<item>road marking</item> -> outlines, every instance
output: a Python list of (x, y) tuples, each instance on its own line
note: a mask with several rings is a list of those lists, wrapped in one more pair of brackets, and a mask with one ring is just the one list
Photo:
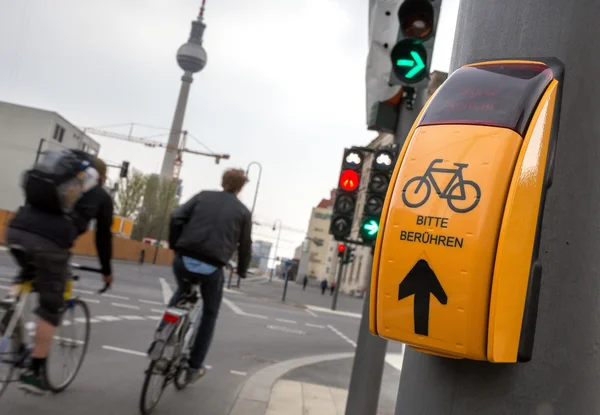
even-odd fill
[(276, 320), (280, 322), (293, 324), (297, 324), (297, 322), (293, 320), (284, 319), (280, 318), (276, 318)]
[(108, 298), (110, 298), (122, 300), (130, 300), (130, 298), (128, 297), (111, 294), (105, 294), (107, 293), (101, 295)]
[(88, 295), (94, 295), (94, 292), (92, 291), (80, 289), (73, 289), (74, 292), (76, 292)]
[(204, 367), (206, 368), (204, 369), (211, 370), (213, 367), (209, 365), (205, 365)]
[(0, 281), (2, 281), (12, 283), (13, 281), (14, 280), (10, 278), (0, 277)]
[(331, 310), (327, 308), (316, 306), (310, 305), (306, 305), (307, 309), (314, 311), (322, 312), (331, 314), (335, 314), (349, 317), (358, 318), (360, 319), (363, 316), (359, 313), (355, 313), (342, 311), (337, 311)]
[(151, 316), (146, 316), (146, 318), (149, 318), (147, 319), (158, 321), (162, 319), (162, 316), (150, 315)]
[(121, 318), (128, 320), (145, 320), (145, 318), (141, 316), (133, 315), (120, 315)]
[(10, 286), (0, 285), (0, 289), (3, 289), (8, 290), (12, 288)]
[(326, 328), (325, 326), (316, 324), (309, 323), (305, 323), (306, 326), (310, 327), (323, 329)]
[(0, 246), (0, 251), (5, 252), (9, 250), (8, 248), (4, 246)]
[(101, 321), (95, 318), (90, 318), (90, 323), (97, 323)]
[(396, 370), (401, 371), (403, 362), (403, 357), (404, 357), (403, 353), (387, 353), (385, 357), (385, 361), (390, 365), (396, 369)]
[(97, 316), (97, 318), (101, 320), (110, 322), (115, 321), (120, 321), (121, 319), (117, 317), (113, 316)]
[(289, 328), (283, 326), (267, 325), (267, 328), (271, 329), (285, 332), (294, 334), (298, 334), (300, 335), (307, 334), (303, 331)]
[(142, 303), (154, 305), (164, 305), (164, 304), (158, 301), (154, 301), (150, 300), (139, 299), (138, 301)]
[(162, 313), (160, 314), (164, 313), (165, 310), (163, 309), (164, 310), (156, 309), (151, 309), (150, 311), (158, 313)]
[(75, 318), (74, 321), (78, 323), (82, 323), (82, 324), (87, 322), (87, 319), (83, 317), (77, 317), (79, 318)]
[(347, 336), (331, 325), (326, 326), (341, 338), (345, 341), (351, 345), (356, 348), (356, 346), (357, 346), (355, 342), (349, 338)]
[(84, 301), (88, 303), (92, 303), (99, 304), (100, 302), (99, 300), (87, 298), (81, 298), (83, 302)]
[(261, 319), (268, 319), (268, 317), (263, 315), (254, 314), (250, 313), (245, 313), (245, 312), (241, 315), (248, 317), (256, 318)]
[(147, 354), (142, 352), (136, 351), (133, 350), (120, 348), (111, 346), (103, 345), (102, 348), (106, 350), (114, 351), (123, 353), (128, 354), (145, 357), (147, 356)]
[(169, 303), (170, 300), (173, 295), (173, 292), (171, 288), (167, 282), (164, 278), (159, 278), (160, 283), (163, 296), (163, 301), (165, 305)]
[(54, 340), (55, 339), (60, 341), (73, 342), (77, 344), (84, 344), (84, 341), (71, 339), (72, 338), (67, 338), (58, 336), (54, 336)]
[(236, 375), (242, 376), (246, 376), (247, 374), (247, 372), (243, 372), (234, 370), (230, 370), (230, 373)]
[(236, 305), (230, 300), (226, 298), (223, 298), (222, 300), (225, 305), (229, 307), (233, 312), (239, 315), (244, 315), (247, 314), (243, 311)]
[(140, 307), (132, 305), (125, 304), (119, 303), (112, 303), (110, 304), (116, 307), (126, 308), (129, 309), (140, 310)]
[(308, 309), (305, 309), (305, 311), (309, 314), (314, 317), (320, 317), (317, 314), (312, 311)]
[(25, 325), (26, 330), (30, 331), (35, 329), (36, 327), (36, 323), (34, 322), (27, 322)]

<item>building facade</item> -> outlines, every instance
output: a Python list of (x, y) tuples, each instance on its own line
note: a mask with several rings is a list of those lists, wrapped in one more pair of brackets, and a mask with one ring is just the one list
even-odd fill
[(20, 184), (22, 173), (33, 166), (39, 151), (68, 148), (77, 148), (96, 155), (100, 150), (100, 144), (91, 138), (56, 112), (38, 109), (0, 101), (0, 145), (2, 149), (0, 153), (0, 209), (15, 211), (24, 201), (23, 194)]
[(335, 244), (333, 239), (329, 232), (333, 206), (334, 191), (332, 191), (329, 199), (322, 199), (320, 203), (312, 209), (307, 232), (304, 242), (301, 248), (300, 257), (299, 269), (298, 273), (301, 279), (305, 274), (310, 278), (318, 280), (326, 279), (332, 281), (333, 272), (332, 272), (335, 262), (335, 253), (333, 252)]

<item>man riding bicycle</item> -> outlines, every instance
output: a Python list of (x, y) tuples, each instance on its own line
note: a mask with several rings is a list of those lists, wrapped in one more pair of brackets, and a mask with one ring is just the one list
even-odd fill
[(222, 269), (232, 257), (234, 251), (238, 248), (238, 258), (237, 273), (244, 279), (251, 259), (251, 234), (252, 224), (251, 213), (237, 197), (247, 181), (244, 171), (240, 169), (229, 169), (223, 174), (222, 181), (223, 191), (204, 191), (196, 195), (185, 204), (173, 212), (171, 220), (169, 243), (175, 254), (173, 269), (179, 287), (171, 299), (169, 307), (176, 306), (182, 294), (186, 294), (194, 283), (199, 283), (203, 302), (203, 310), (200, 325), (190, 355), (186, 382), (193, 383), (205, 374), (204, 361), (210, 347), (223, 294), (224, 277)]
[(48, 390), (44, 373), (46, 360), (56, 328), (59, 324), (64, 305), (64, 291), (69, 272), (70, 249), (77, 238), (87, 230), (91, 220), (96, 218), (96, 245), (105, 283), (110, 284), (112, 280), (111, 260), (112, 256), (112, 237), (111, 230), (113, 214), (113, 203), (111, 197), (103, 188), (106, 178), (106, 164), (101, 160), (78, 150), (70, 150), (81, 158), (89, 161), (98, 174), (91, 188), (78, 199), (71, 214), (63, 214), (32, 206), (26, 195), (25, 202), (9, 225), (6, 235), (6, 244), (12, 247), (17, 247), (23, 252), (26, 259), (16, 258), (21, 268), (21, 278), (30, 279), (39, 295), (39, 303), (35, 312), (39, 316), (34, 341), (35, 345), (31, 353), (32, 359), (30, 368), (21, 376), (19, 388), (38, 395), (45, 394)]

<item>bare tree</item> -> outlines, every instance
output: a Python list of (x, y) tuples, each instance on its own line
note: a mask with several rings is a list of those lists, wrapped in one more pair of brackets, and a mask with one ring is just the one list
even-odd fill
[(129, 218), (135, 218), (141, 209), (148, 181), (148, 177), (136, 172), (132, 177), (119, 187), (115, 203), (116, 205), (116, 215)]

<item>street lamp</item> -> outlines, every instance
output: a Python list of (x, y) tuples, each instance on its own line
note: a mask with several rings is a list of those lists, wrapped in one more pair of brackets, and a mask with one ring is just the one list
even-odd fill
[(275, 268), (275, 264), (277, 260), (277, 258), (278, 244), (280, 239), (282, 226), (282, 222), (279, 218), (274, 222), (273, 227), (273, 232), (274, 230), (275, 232), (277, 223), (279, 223), (279, 229), (275, 247), (274, 258), (274, 262), (272, 270), (270, 276), (269, 282), (271, 282), (274, 274)]
[(253, 161), (248, 165), (248, 166), (246, 170), (246, 177), (248, 177), (249, 171), (251, 166), (256, 164), (259, 168), (259, 173), (258, 180), (256, 186), (253, 203), (252, 202), (251, 214), (253, 215), (257, 199), (258, 192), (259, 190), (260, 182), (262, 174), (262, 166), (259, 162)]

